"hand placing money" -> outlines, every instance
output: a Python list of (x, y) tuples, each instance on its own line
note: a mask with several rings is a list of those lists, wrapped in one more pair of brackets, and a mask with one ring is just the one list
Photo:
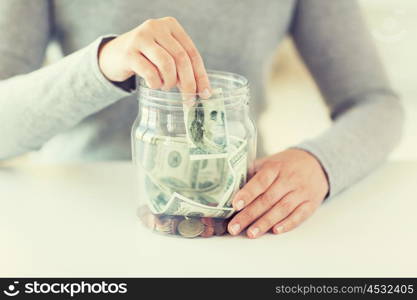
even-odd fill
[(210, 95), (210, 87), (208, 78), (202, 58), (190, 37), (176, 19), (171, 17), (156, 19), (150, 19), (128, 32), (121, 35), (102, 46), (99, 52), (99, 65), (102, 72), (109, 80), (117, 82), (125, 81), (135, 73), (144, 78), (148, 86), (155, 89), (169, 90), (177, 85), (183, 93), (199, 93), (200, 97), (207, 99)]
[(325, 173), (317, 159), (309, 153), (302, 150), (290, 149), (257, 161), (255, 165), (256, 173), (250, 180), (235, 196), (232, 203), (234, 208), (240, 212), (228, 223), (228, 230), (232, 235), (236, 235), (248, 228), (246, 232), (249, 238), (258, 238), (271, 229), (273, 233), (278, 234), (286, 232), (296, 227), (312, 214), (319, 207), (329, 190), (328, 182)]

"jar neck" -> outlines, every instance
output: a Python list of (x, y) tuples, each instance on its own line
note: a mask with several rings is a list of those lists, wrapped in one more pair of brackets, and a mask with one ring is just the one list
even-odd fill
[(174, 88), (169, 91), (164, 91), (152, 89), (147, 86), (145, 81), (141, 78), (137, 77), (138, 95), (139, 101), (144, 105), (152, 105), (164, 109), (171, 109), (173, 110), (182, 109), (184, 105), (191, 105), (196, 101), (206, 101), (221, 100), (223, 105), (226, 107), (230, 105), (247, 105), (249, 101), (249, 86), (246, 78), (237, 74), (219, 71), (208, 70), (208, 75), (211, 87), (212, 93), (211, 97), (207, 100), (199, 98), (199, 94), (186, 94), (180, 93), (178, 89)]
[(233, 109), (237, 107), (242, 106), (249, 105), (250, 96), (249, 94), (249, 90), (250, 89), (246, 88), (239, 91), (239, 93), (223, 93), (219, 95), (213, 95), (210, 99), (195, 98), (188, 100), (179, 100), (174, 97), (172, 99), (169, 97), (162, 97), (153, 95), (147, 91), (143, 92), (139, 91), (138, 96), (139, 106), (139, 110), (146, 108), (151, 108), (163, 110), (168, 111), (182, 111), (187, 106), (195, 106), (200, 103), (203, 104), (211, 101), (212, 104), (219, 103), (227, 109)]
[(155, 128), (153, 129), (159, 132), (162, 132), (167, 135), (176, 130), (183, 130), (185, 125), (184, 120), (184, 111), (182, 105), (179, 109), (177, 106), (174, 110), (172, 107), (162, 106), (156, 106), (145, 102), (139, 104), (139, 126), (146, 128)]

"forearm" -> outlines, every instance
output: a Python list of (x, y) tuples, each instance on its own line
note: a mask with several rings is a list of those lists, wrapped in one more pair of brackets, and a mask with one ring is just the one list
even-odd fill
[(311, 153), (318, 158), (327, 174), (330, 188), (329, 197), (334, 196), (366, 175), (385, 160), (388, 155), (398, 143), (401, 136), (404, 114), (401, 104), (398, 98), (388, 93), (380, 92), (359, 95), (356, 104), (335, 119), (333, 126), (316, 139), (310, 140), (296, 146)]
[(333, 196), (363, 177), (384, 160), (400, 139), (403, 120), (403, 109), (390, 84), (357, 2), (352, 0), (327, 1), (323, 0), (312, 1), (299, 0), (291, 29), (294, 40), (301, 55), (317, 84), (329, 109), (331, 117), (334, 122), (332, 127), (316, 139), (308, 141), (297, 146), (310, 152), (318, 158), (327, 173), (330, 185), (330, 196)]
[(16, 76), (0, 81), (0, 136), (2, 137), (0, 147), (0, 160), (29, 151), (39, 149), (45, 142), (58, 133), (77, 124), (84, 118), (128, 95), (128, 93), (115, 86), (102, 75), (98, 67), (97, 56), (98, 47), (101, 40), (100, 38), (89, 46), (66, 57), (54, 64), (24, 75)]

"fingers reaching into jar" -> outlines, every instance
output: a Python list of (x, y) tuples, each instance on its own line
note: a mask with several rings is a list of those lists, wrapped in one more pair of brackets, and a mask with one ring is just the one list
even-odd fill
[(228, 231), (233, 235), (237, 235), (246, 230), (248, 238), (257, 238), (269, 231), (278, 234), (292, 230), (313, 214), (328, 193), (329, 188), (326, 175), (317, 159), (306, 151), (295, 149), (290, 149), (260, 160), (256, 162), (255, 167), (256, 173), (249, 181), (235, 196), (232, 203), (234, 207), (238, 212), (228, 225)]
[(176, 86), (185, 94), (199, 93), (202, 98), (210, 97), (211, 90), (206, 70), (201, 56), (189, 35), (174, 17), (165, 17), (158, 19), (150, 19), (130, 31), (119, 36), (103, 45), (99, 52), (99, 66), (106, 78), (112, 81), (121, 82), (136, 74), (144, 78), (148, 86), (154, 89), (161, 89), (166, 91)]

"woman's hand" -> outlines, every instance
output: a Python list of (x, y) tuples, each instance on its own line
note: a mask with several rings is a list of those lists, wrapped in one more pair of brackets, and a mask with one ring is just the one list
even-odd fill
[(312, 214), (319, 207), (329, 190), (328, 182), (325, 173), (317, 159), (306, 151), (294, 149), (290, 149), (262, 159), (255, 163), (255, 174), (249, 181), (235, 196), (232, 203), (234, 208), (241, 211), (229, 222), (228, 230), (232, 235), (236, 235), (248, 228), (246, 232), (249, 238), (258, 238), (271, 229), (274, 234), (286, 232), (296, 227)]
[(177, 85), (183, 93), (199, 93), (201, 97), (206, 98), (210, 97), (210, 89), (208, 77), (201, 57), (192, 40), (175, 18), (171, 17), (156, 19), (149, 19), (136, 28), (108, 42), (99, 51), (99, 65), (102, 72), (109, 81), (121, 82), (136, 74), (144, 78), (148, 86), (154, 89), (168, 90)]

